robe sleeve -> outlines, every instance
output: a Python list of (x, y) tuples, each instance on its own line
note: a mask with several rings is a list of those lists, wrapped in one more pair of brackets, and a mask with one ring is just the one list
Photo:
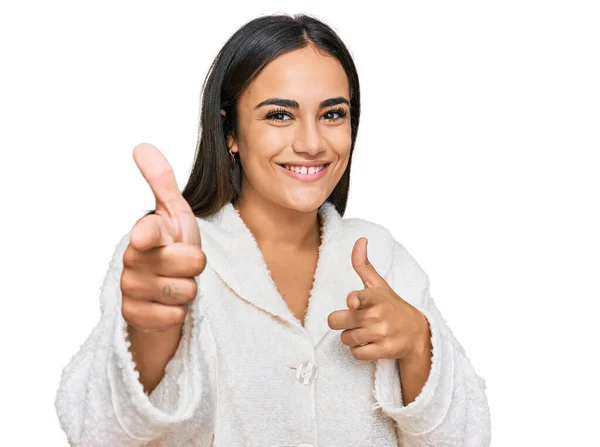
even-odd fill
[(485, 381), (475, 371), (463, 348), (444, 319), (430, 294), (428, 277), (412, 257), (400, 243), (396, 242), (394, 249), (394, 258), (390, 272), (388, 282), (397, 293), (424, 314), (430, 324), (432, 348), (432, 366), (427, 380), (421, 392), (414, 401), (407, 405), (403, 404), (398, 361), (387, 359), (376, 360), (374, 395), (376, 402), (374, 409), (379, 408), (394, 420), (401, 446), (406, 447), (433, 445), (437, 446), (484, 447), (490, 445), (491, 429), (490, 413), (485, 390)]
[(196, 302), (191, 306), (182, 329), (182, 337), (174, 356), (168, 364), (163, 378), (150, 395), (145, 394), (130, 351), (127, 336), (127, 324), (121, 313), (121, 300), (120, 279), (123, 269), (123, 255), (129, 242), (128, 232), (117, 245), (101, 288), (100, 301), (101, 317), (99, 322), (63, 371), (55, 401), (55, 406), (60, 424), (71, 445), (88, 447), (113, 446), (129, 447), (174, 445), (192, 439), (210, 441), (214, 425), (215, 383), (213, 373), (214, 343), (208, 326), (199, 314)]

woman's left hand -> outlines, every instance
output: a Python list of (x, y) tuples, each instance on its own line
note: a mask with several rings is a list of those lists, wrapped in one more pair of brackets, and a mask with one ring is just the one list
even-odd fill
[(417, 309), (401, 298), (378, 273), (367, 258), (367, 238), (359, 238), (354, 246), (352, 253), (352, 265), (366, 288), (349, 293), (346, 301), (348, 309), (332, 312), (328, 317), (328, 325), (335, 330), (342, 330), (341, 341), (348, 346), (356, 359), (363, 360), (396, 359), (402, 362), (430, 353), (431, 345), (429, 324), (425, 316)]

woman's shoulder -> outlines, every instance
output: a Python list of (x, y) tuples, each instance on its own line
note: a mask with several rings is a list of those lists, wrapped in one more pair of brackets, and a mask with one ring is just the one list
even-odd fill
[(346, 231), (353, 232), (359, 232), (371, 234), (373, 237), (382, 238), (391, 241), (395, 240), (390, 230), (381, 224), (364, 218), (354, 217), (343, 217), (341, 220), (343, 226)]
[(371, 256), (371, 252), (381, 253), (385, 259), (389, 262), (389, 268), (413, 278), (419, 278), (419, 282), (428, 282), (428, 276), (424, 270), (411, 253), (406, 249), (405, 245), (396, 238), (390, 229), (381, 224), (367, 219), (354, 217), (350, 218), (344, 217), (341, 221), (343, 222), (343, 226), (351, 235), (355, 241), (357, 237), (364, 236), (369, 240), (368, 246), (369, 256)]
[(394, 260), (397, 242), (390, 230), (383, 225), (368, 219), (357, 217), (341, 217), (336, 213), (334, 217), (330, 217), (327, 223), (331, 226), (327, 232), (331, 239), (335, 239), (336, 243), (342, 253), (347, 256), (351, 253), (356, 242), (361, 238), (366, 238), (368, 242), (368, 248), (367, 248), (369, 260), (381, 273), (387, 272), (391, 267)]

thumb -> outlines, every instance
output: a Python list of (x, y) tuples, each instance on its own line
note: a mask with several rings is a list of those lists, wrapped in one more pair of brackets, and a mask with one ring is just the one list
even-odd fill
[(364, 284), (365, 288), (380, 286), (387, 286), (387, 282), (379, 274), (375, 269), (373, 265), (369, 262), (367, 254), (367, 246), (368, 240), (363, 237), (356, 241), (353, 247), (351, 259), (353, 267)]
[(133, 157), (142, 175), (150, 187), (155, 197), (157, 214), (168, 218), (172, 224), (175, 240), (200, 245), (200, 235), (196, 218), (189, 204), (183, 197), (178, 187), (172, 167), (162, 153), (154, 146), (148, 143), (140, 143), (133, 149)]
[(141, 143), (134, 148), (133, 155), (135, 161), (141, 173), (150, 187), (156, 199), (156, 209), (176, 211), (180, 208), (185, 211), (190, 207), (182, 196), (175, 179), (174, 173), (172, 167), (162, 153), (153, 145), (146, 143)]

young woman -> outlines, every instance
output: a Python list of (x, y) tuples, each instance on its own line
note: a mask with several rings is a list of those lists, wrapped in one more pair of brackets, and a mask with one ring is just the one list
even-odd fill
[(343, 218), (348, 194), (351, 164), (360, 116), (359, 80), (351, 56), (332, 28), (306, 15), (255, 18), (236, 32), (217, 55), (203, 87), (200, 137), (190, 180), (180, 194), (170, 165), (157, 149), (146, 143), (134, 148), (134, 160), (156, 197), (156, 208), (135, 223), (117, 245), (101, 291), (102, 319), (64, 371), (56, 400), (59, 420), (73, 446), (107, 446), (487, 446), (490, 441), (490, 419), (483, 378), (479, 377), (429, 295), (429, 278), (403, 246), (383, 227), (365, 220)]

